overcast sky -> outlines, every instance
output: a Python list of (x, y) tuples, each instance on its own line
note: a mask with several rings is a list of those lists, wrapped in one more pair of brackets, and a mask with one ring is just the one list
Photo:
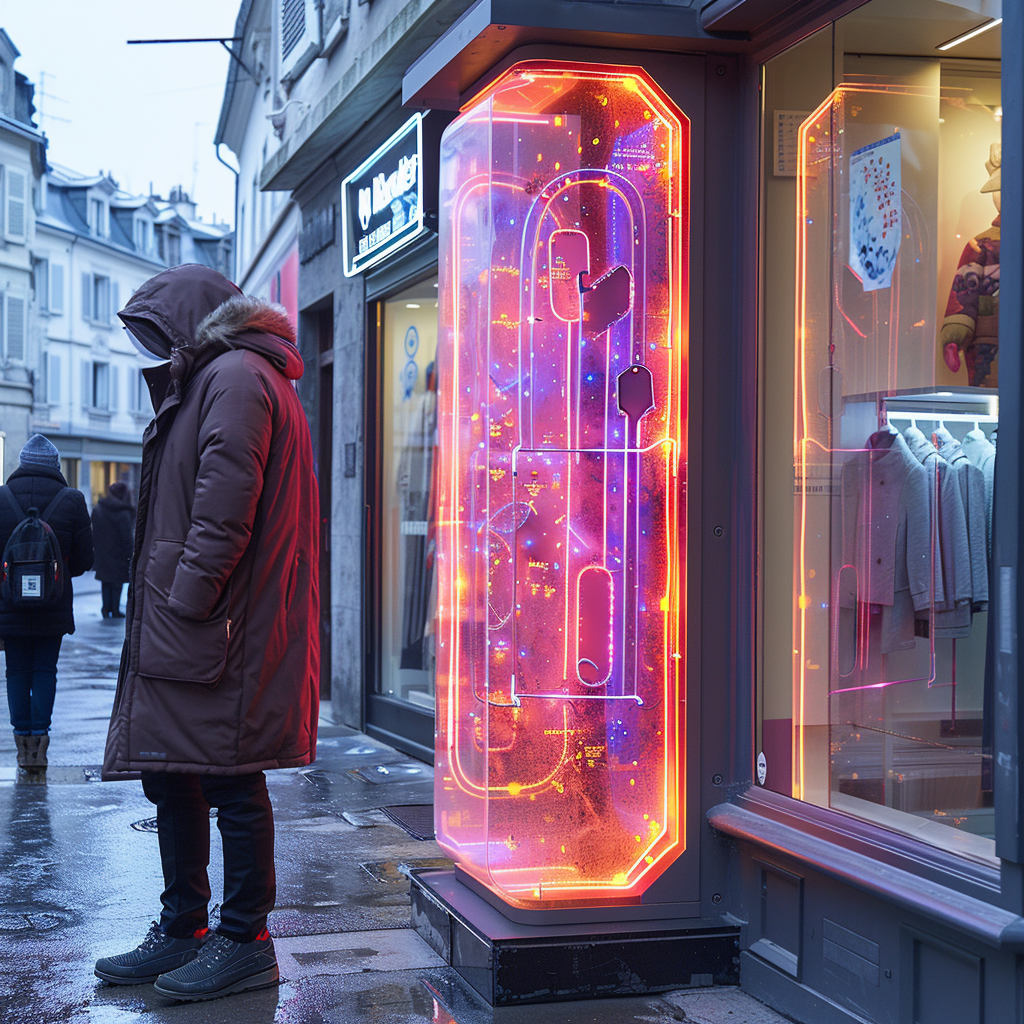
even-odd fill
[[(199, 216), (233, 223), (234, 177), (216, 158), (213, 143), (230, 58), (219, 43), (129, 46), (126, 39), (231, 36), (241, 0), (13, 0), (0, 4), (0, 24), (20, 52), (14, 67), (36, 85), (36, 121), (49, 137), (48, 160), (91, 175), (105, 170), (127, 191), (146, 194), (150, 186), (165, 199), (171, 187), (181, 184), (197, 203)], [(235, 157), (223, 146), (220, 152), (232, 163)]]

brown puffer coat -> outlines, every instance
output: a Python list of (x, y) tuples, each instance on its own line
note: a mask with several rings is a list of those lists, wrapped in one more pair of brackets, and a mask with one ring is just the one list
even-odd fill
[(308, 424), (292, 383), (304, 370), (290, 324), (281, 311), (242, 294), (212, 269), (191, 265), (164, 272), (142, 286), (119, 316), (140, 337), (159, 332), (177, 346), (191, 337), (193, 344), (176, 348), (170, 362), (145, 371), (157, 416), (145, 431), (126, 636), (103, 767), (104, 779), (144, 771), (236, 774), (309, 764), (314, 758), (319, 704), (318, 565), (318, 499)]

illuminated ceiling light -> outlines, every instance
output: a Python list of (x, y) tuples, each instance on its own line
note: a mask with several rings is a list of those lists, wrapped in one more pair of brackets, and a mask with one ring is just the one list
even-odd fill
[(406, 303), (406, 309), (419, 309), (421, 304), (416, 303)]
[(954, 37), (939, 45), (935, 48), (941, 51), (945, 51), (980, 35), (983, 33), (1000, 25), (1003, 19), (1000, 17), (989, 21), (966, 32)]

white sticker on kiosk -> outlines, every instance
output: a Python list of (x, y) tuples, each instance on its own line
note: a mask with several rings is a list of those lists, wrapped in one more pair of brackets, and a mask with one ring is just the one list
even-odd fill
[(759, 784), (763, 786), (765, 783), (767, 772), (767, 764), (765, 756), (762, 750), (758, 755), (756, 764), (757, 778)]
[(27, 575), (22, 577), (22, 588), (21, 597), (41, 597), (41, 575)]

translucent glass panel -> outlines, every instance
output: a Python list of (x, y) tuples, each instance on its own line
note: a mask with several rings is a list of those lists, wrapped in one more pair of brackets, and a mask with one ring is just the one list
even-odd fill
[[(765, 590), (762, 742), (770, 788), (854, 814), (973, 856), (992, 853), (991, 680), (985, 682), (994, 454), (998, 422), (999, 64), (935, 57), (934, 49), (954, 32), (943, 22), (905, 21), (900, 5), (878, 1), (766, 67), (766, 117), (773, 120), (773, 152), (766, 168), (764, 332), (767, 374), (777, 374), (789, 361), (793, 394), (765, 389), (765, 446), (792, 430), (792, 489), (787, 485), (789, 452), (765, 453)], [(793, 287), (785, 289), (786, 220), (794, 224)], [(913, 57), (885, 56), (889, 15), (900, 46)], [(780, 599), (784, 575), (791, 581), (788, 622)], [(781, 352), (791, 316), (789, 352)], [(838, 73), (840, 85), (820, 85)]]
[(442, 143), (439, 381), (437, 825), (439, 841), (459, 865), (511, 902), (535, 906), (568, 901), (635, 900), (681, 848), (685, 571), (687, 120), (638, 68), (528, 62), (508, 70), (448, 128)]

